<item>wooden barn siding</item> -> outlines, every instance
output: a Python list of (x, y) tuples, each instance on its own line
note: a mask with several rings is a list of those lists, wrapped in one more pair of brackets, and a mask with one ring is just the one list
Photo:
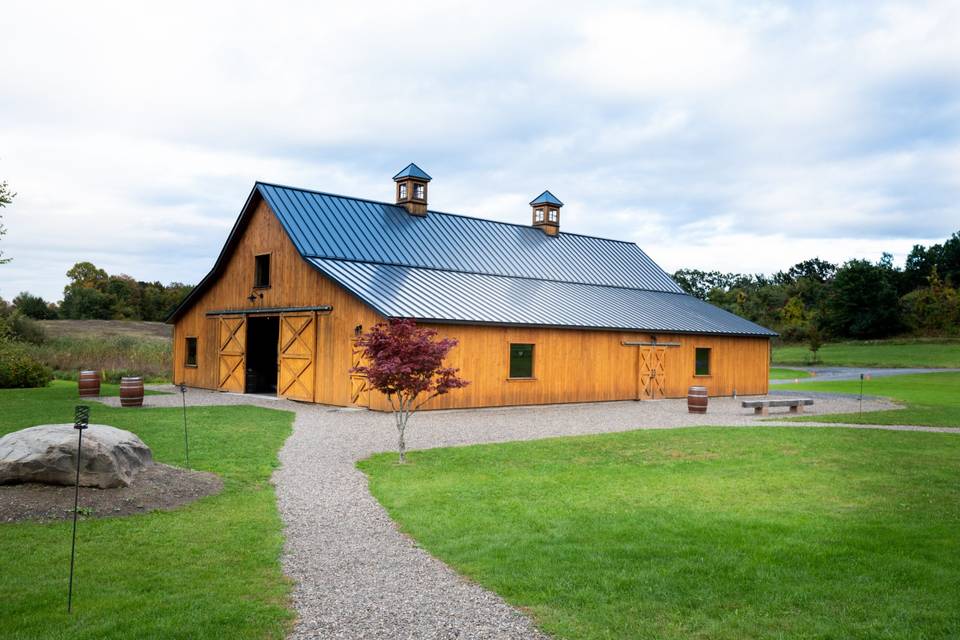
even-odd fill
[[(533, 329), (481, 326), (433, 325), (443, 336), (457, 338), (460, 342), (447, 361), (461, 370), (461, 375), (472, 383), (467, 387), (438, 398), (424, 407), (433, 409), (636, 399), (638, 391), (637, 366), (640, 346), (622, 346), (621, 341), (650, 341), (650, 333), (553, 329)], [(658, 342), (681, 342), (680, 347), (665, 347), (665, 397), (685, 397), (690, 385), (706, 386), (711, 396), (744, 395), (766, 394), (768, 390), (769, 364), (769, 340), (765, 338), (714, 337), (663, 334), (657, 333)], [(509, 343), (534, 343), (534, 380), (509, 380)], [(712, 348), (711, 376), (694, 376), (694, 359), (697, 346)], [(370, 407), (384, 410), (390, 408), (382, 397), (373, 397)]]
[[(318, 315), (316, 362), (316, 402), (343, 406), (350, 404), (351, 341), (356, 324), (368, 328), (381, 319), (375, 311), (313, 269), (301, 257), (266, 204), (259, 203), (222, 275), (174, 326), (174, 381), (212, 390), (218, 385), (217, 318), (204, 315), (209, 310), (248, 308), (253, 279), (254, 255), (271, 252), (271, 288), (263, 290), (262, 307), (333, 306), (332, 313)], [(433, 325), (442, 335), (456, 338), (461, 342), (448, 359), (472, 384), (433, 401), (424, 408), (435, 409), (636, 399), (638, 390), (637, 367), (639, 346), (621, 346), (621, 341), (649, 341), (649, 333), (459, 325)], [(768, 391), (769, 345), (768, 339), (657, 334), (659, 342), (681, 342), (681, 347), (666, 347), (666, 396), (683, 397), (691, 384), (707, 386), (710, 395), (762, 394)], [(535, 381), (508, 381), (509, 343), (535, 343)], [(694, 349), (699, 346), (712, 348), (712, 376), (694, 377)], [(198, 368), (183, 367), (186, 336), (198, 336)], [(384, 410), (390, 407), (380, 394), (370, 394), (370, 408)]]
[[(350, 382), (348, 374), (352, 350), (350, 338), (357, 323), (369, 328), (379, 320), (379, 316), (356, 298), (324, 277), (302, 259), (277, 219), (264, 202), (260, 202), (220, 277), (174, 325), (174, 380), (195, 387), (215, 389), (218, 365), (217, 336), (217, 318), (205, 316), (207, 311), (214, 310), (251, 308), (248, 297), (254, 280), (254, 255), (271, 252), (271, 288), (258, 290), (265, 296), (258, 306), (267, 307), (333, 306), (332, 313), (318, 315), (316, 354), (316, 402), (340, 405), (350, 404)], [(185, 337), (198, 335), (198, 368), (184, 367)]]

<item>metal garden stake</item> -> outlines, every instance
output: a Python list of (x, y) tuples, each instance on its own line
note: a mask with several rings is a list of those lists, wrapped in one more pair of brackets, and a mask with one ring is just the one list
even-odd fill
[(864, 375), (862, 372), (860, 375), (860, 383), (859, 406), (859, 417), (862, 421), (862, 401), (863, 395)]
[(78, 514), (79, 484), (81, 461), (82, 433), (88, 427), (89, 421), (89, 406), (79, 405), (75, 407), (74, 427), (78, 432), (77, 461), (77, 468), (75, 488), (75, 503), (73, 517), (73, 525), (69, 579), (68, 594), (68, 613), (72, 612), (72, 590), (74, 571), (75, 548)]
[(187, 391), (187, 387), (183, 382), (179, 386), (182, 397), (184, 432), (186, 463), (187, 468), (190, 468), (189, 455), (189, 447), (187, 425), (187, 416), (185, 399), (185, 395)]

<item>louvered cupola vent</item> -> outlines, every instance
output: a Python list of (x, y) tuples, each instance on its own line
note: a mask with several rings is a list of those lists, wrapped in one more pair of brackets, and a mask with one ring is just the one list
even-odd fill
[(396, 184), (396, 203), (404, 207), (412, 215), (427, 216), (427, 186), (432, 178), (415, 164), (411, 163), (393, 177)]
[(560, 221), (560, 209), (564, 204), (549, 191), (545, 191), (531, 202), (532, 210), (532, 225), (539, 228), (552, 237), (559, 233)]

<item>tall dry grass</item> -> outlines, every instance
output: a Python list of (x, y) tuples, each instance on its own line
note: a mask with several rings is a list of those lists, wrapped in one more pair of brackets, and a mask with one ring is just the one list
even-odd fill
[(25, 345), (31, 355), (53, 369), (57, 378), (76, 380), (80, 369), (90, 369), (100, 371), (107, 382), (118, 382), (122, 376), (142, 376), (147, 382), (162, 382), (170, 380), (172, 365), (171, 345), (169, 341), (136, 339), (128, 336), (94, 337), (58, 336), (37, 344)]

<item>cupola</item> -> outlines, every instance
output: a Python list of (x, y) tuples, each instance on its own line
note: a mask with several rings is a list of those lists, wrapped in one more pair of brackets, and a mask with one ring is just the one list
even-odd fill
[(551, 236), (555, 236), (559, 232), (560, 220), (560, 215), (559, 210), (564, 204), (549, 191), (545, 191), (531, 202), (532, 210), (532, 223), (534, 227), (540, 228), (546, 233)]
[(412, 215), (427, 216), (427, 184), (431, 181), (431, 177), (414, 163), (411, 163), (393, 177), (396, 184), (396, 203), (404, 207)]

